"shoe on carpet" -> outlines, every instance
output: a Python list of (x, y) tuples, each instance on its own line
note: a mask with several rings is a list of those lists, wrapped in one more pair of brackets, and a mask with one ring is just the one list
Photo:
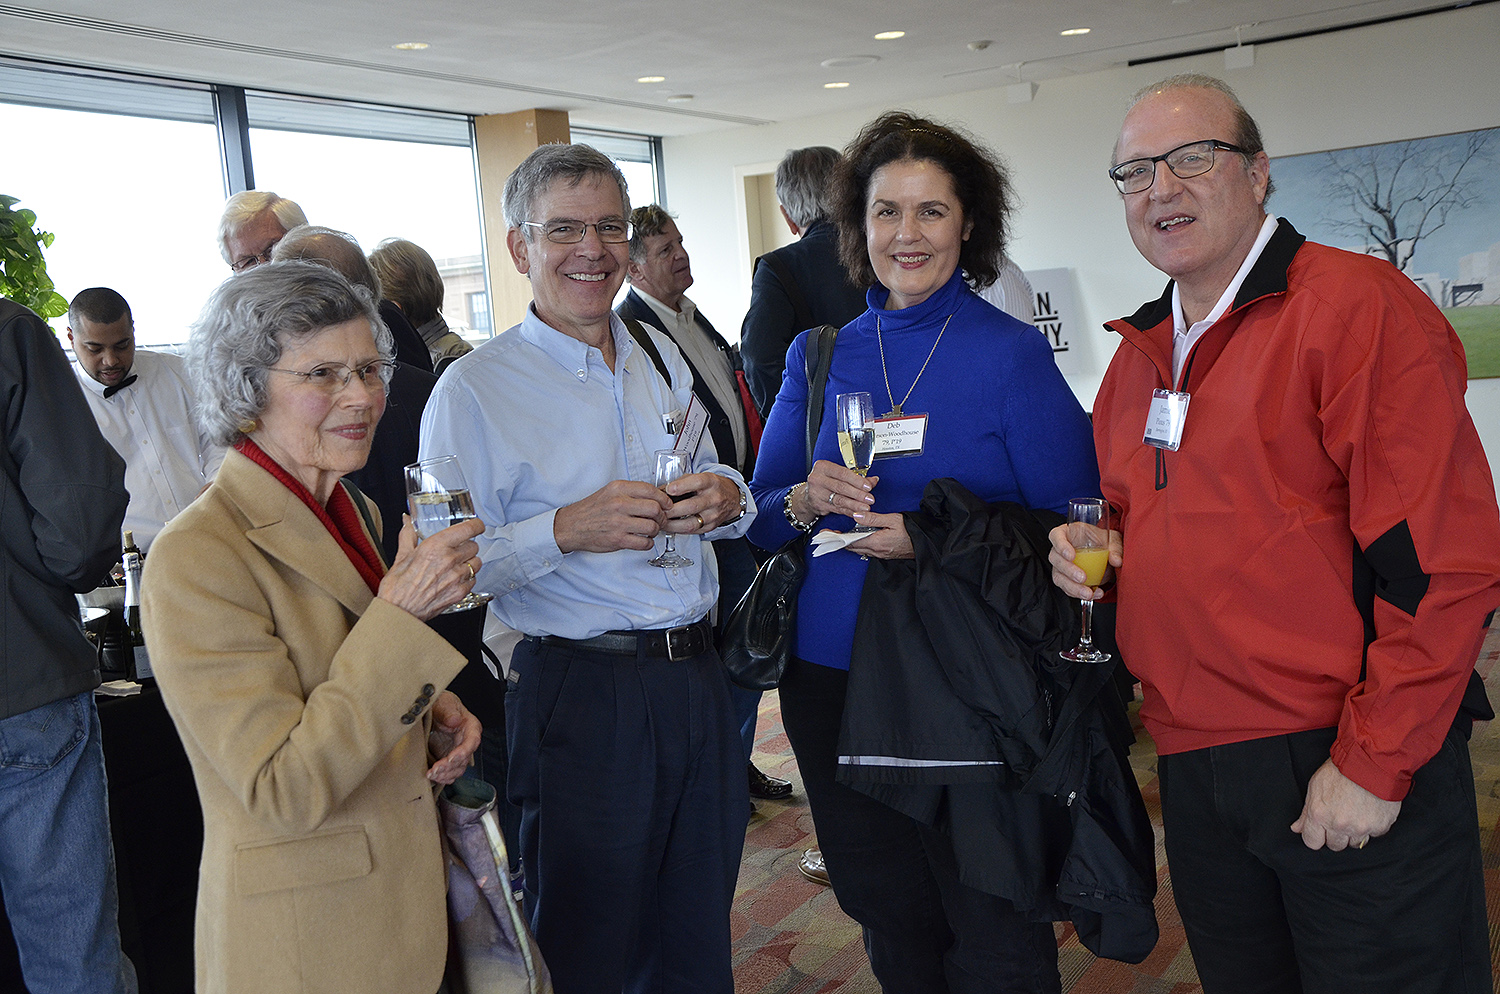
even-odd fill
[(782, 800), (788, 798), (792, 793), (792, 781), (766, 775), (752, 764), (748, 764), (749, 792), (752, 798), (771, 800)]
[(799, 860), (798, 867), (803, 876), (816, 883), (826, 886), (831, 884), (820, 848), (808, 848)]

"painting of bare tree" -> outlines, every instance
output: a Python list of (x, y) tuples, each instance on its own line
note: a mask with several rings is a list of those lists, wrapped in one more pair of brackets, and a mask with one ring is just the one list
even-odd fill
[(1286, 218), (1310, 239), (1385, 259), (1412, 279), (1445, 313), (1465, 343), (1472, 378), (1500, 376), (1500, 127), (1462, 133), (1276, 158), (1271, 167), (1277, 190), (1267, 209)]

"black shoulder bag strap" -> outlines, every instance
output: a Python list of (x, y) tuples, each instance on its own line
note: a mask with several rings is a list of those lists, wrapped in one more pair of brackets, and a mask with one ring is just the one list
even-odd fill
[(806, 464), (809, 473), (814, 461), (814, 448), (820, 430), (823, 413), (823, 400), (838, 328), (832, 325), (822, 325), (808, 333), (806, 355), (806, 371), (808, 390), (806, 429)]
[(381, 534), (375, 524), (370, 510), (367, 496), (356, 486), (346, 479), (340, 479), (341, 483), (364, 522), (373, 543), (376, 554), (383, 559), (383, 552), (381, 546)]
[(634, 319), (624, 319), (625, 324), (632, 337), (649, 357), (667, 384), (669, 388), (673, 388), (672, 379), (664, 360), (644, 326)]
[(805, 329), (813, 326), (813, 317), (806, 298), (791, 271), (784, 261), (770, 253), (757, 258), (757, 262), (766, 264), (782, 285), (793, 307), (797, 329)]

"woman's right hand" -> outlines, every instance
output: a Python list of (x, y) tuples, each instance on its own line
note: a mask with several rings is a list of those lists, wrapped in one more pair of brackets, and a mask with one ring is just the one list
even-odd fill
[(816, 460), (805, 484), (794, 498), (792, 510), (801, 521), (810, 522), (820, 516), (833, 513), (849, 515), (855, 512), (868, 510), (875, 501), (872, 492), (879, 479), (875, 476), (862, 477), (850, 469), (827, 460)]
[(449, 527), (418, 543), (409, 515), (404, 515), (395, 562), (379, 585), (377, 596), (426, 622), (461, 599), (473, 589), (475, 576), (482, 563), (477, 557), (478, 547), (474, 539), (484, 531), (485, 524), (476, 518)]

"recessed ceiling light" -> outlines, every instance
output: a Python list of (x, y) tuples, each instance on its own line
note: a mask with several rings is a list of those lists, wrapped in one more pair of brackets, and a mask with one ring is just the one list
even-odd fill
[(676, 103), (685, 103), (694, 100), (694, 94), (677, 94), (666, 97), (667, 102)]
[(850, 55), (852, 56), (836, 57), (824, 60), (820, 64), (823, 68), (832, 69), (850, 68), (868, 65), (878, 62), (880, 57), (871, 55)]
[(666, 77), (659, 75), (649, 75), (636, 78), (636, 82), (644, 84), (653, 83), (659, 83), (665, 81)]
[(429, 44), (425, 42), (419, 42), (414, 41), (408, 42), (397, 43), (391, 46), (393, 49), (402, 50), (423, 50), (428, 48)]
[(898, 30), (882, 31), (872, 37), (877, 40), (893, 40), (901, 38), (905, 36), (906, 32)]
[(1080, 27), (1061, 30), (1060, 35), (1065, 37), (1086, 35), (1092, 30), (1087, 27)]
[(849, 87), (850, 83), (846, 81), (842, 81), (838, 82), (829, 82), (822, 85), (826, 89), (840, 89)]

